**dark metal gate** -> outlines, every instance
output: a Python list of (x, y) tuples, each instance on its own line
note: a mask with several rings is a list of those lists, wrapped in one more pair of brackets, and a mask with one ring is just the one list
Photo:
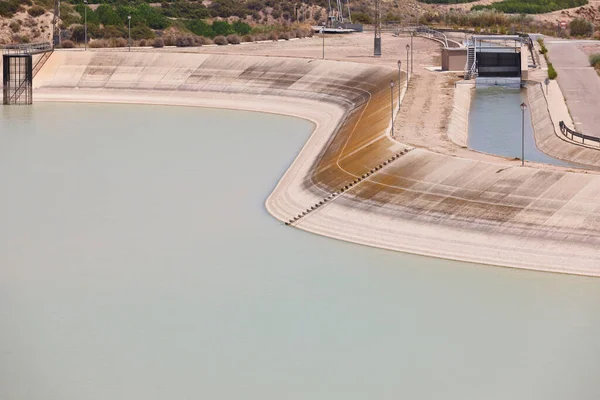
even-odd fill
[[(10, 45), (3, 46), (3, 62), (2, 66), (3, 72), (3, 105), (24, 104), (28, 105), (33, 103), (32, 91), (34, 74), (40, 69), (51, 54), (53, 50), (52, 44), (48, 42), (43, 42), (39, 43)], [(35, 67), (33, 64), (33, 55), (41, 55), (37, 59)]]
[(3, 104), (7, 105), (18, 104), (32, 104), (32, 83), (33, 79), (32, 54), (3, 54)]

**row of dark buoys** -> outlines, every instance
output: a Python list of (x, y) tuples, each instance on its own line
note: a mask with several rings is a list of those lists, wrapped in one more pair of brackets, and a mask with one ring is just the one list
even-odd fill
[(397, 160), (401, 155), (405, 154), (412, 149), (404, 149), (404, 150), (394, 155), (390, 158), (386, 160), (378, 166), (372, 169), (368, 172), (357, 178), (350, 183), (339, 189), (339, 193), (335, 192), (329, 195), (321, 201), (310, 207), (300, 214), (286, 222), (285, 221), (285, 225), (290, 225), (308, 214), (313, 211), (322, 206), (344, 192), (376, 172), (393, 161)]

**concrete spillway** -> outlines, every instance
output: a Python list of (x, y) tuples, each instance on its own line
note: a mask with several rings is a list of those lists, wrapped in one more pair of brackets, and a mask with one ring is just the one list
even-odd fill
[(300, 228), (338, 238), (375, 246), (435, 256), (486, 263), (600, 276), (600, 256), (593, 249), (600, 244), (600, 209), (594, 204), (600, 193), (600, 177), (592, 175), (534, 168), (512, 168), (499, 160), (499, 164), (456, 158), (417, 149), (387, 162), (390, 158), (408, 148), (386, 136), (390, 118), (390, 98), (389, 81), (395, 79), (397, 70), (359, 64), (299, 59), (187, 54), (99, 52), (56, 52), (36, 78), (34, 95), (45, 100), (125, 101), (155, 103), (223, 106), (284, 113), (308, 118), (318, 123), (315, 132), (267, 202), (268, 211), (285, 222), (384, 163), (385, 167), (354, 184), (340, 196), (295, 224)]

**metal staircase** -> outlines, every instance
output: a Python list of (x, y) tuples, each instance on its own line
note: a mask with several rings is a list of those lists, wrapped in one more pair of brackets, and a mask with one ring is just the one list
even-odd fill
[(467, 61), (465, 67), (464, 75), (464, 79), (467, 80), (477, 77), (476, 58), (476, 50), (473, 42), (467, 43)]
[[(53, 50), (51, 43), (47, 42), (40, 43), (3, 46), (3, 104), (7, 105), (14, 104), (32, 104), (32, 82), (35, 75), (49, 58)], [(34, 66), (33, 62), (33, 55), (40, 55)]]

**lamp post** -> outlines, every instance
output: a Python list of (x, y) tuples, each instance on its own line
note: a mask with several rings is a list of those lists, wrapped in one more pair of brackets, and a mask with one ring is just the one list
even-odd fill
[(522, 113), (522, 155), (521, 159), (522, 161), (521, 166), (524, 166), (524, 117), (525, 111), (527, 108), (527, 106), (524, 101), (520, 106)]
[(325, 59), (325, 35), (324, 31), (325, 27), (323, 27), (321, 28), (322, 40), (322, 59)]
[(392, 139), (394, 136), (394, 117), (393, 115), (394, 109), (393, 94), (394, 82), (392, 79), (390, 82), (391, 106), (391, 133)]
[(406, 85), (408, 91), (409, 71), (408, 73), (409, 63), (409, 55), (410, 45), (408, 44), (406, 45), (407, 57), (407, 74)]
[(87, 51), (87, 7), (88, 1), (86, 0), (84, 0), (84, 50)]
[(128, 41), (129, 53), (131, 50), (131, 15), (128, 15)]
[(413, 65), (414, 58), (413, 53), (413, 47), (414, 49), (413, 42), (414, 32), (411, 32), (411, 41), (410, 45), (411, 53), (411, 75), (414, 72)]
[(399, 60), (397, 61), (398, 69), (398, 97), (400, 102), (401, 86), (400, 84), (401, 80), (401, 64), (402, 64), (401, 60)]

